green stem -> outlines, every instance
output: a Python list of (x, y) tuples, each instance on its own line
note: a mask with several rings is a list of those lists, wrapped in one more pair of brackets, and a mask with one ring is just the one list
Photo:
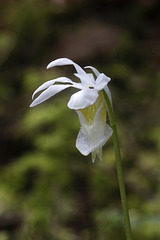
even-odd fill
[(113, 134), (112, 136), (115, 153), (115, 154), (117, 169), (118, 178), (120, 190), (121, 200), (123, 212), (124, 219), (124, 223), (126, 235), (126, 239), (129, 240), (133, 239), (132, 238), (131, 233), (131, 229), (130, 220), (129, 216), (127, 203), (125, 186), (123, 177), (123, 173), (121, 159), (119, 143), (118, 138), (116, 125), (114, 113), (113, 108), (107, 95), (105, 91), (103, 89), (103, 94), (107, 105), (108, 115), (109, 113), (110, 124), (113, 130)]

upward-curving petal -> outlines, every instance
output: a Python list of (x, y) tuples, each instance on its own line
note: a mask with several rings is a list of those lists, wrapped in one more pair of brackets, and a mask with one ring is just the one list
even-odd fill
[[(83, 68), (88, 68), (92, 70), (97, 77), (97, 78), (96, 82), (100, 81), (99, 80), (102, 81), (100, 80), (102, 76), (103, 76), (103, 80), (107, 80), (105, 81), (108, 83), (111, 79), (104, 74), (99, 72), (97, 69), (91, 66), (87, 66)], [(99, 75), (100, 75), (103, 74), (100, 78)], [(99, 77), (100, 79), (98, 79)], [(105, 79), (105, 78), (106, 78), (107, 79)], [(97, 81), (97, 80), (98, 80), (98, 81)]]
[(83, 89), (78, 92), (72, 95), (67, 105), (70, 109), (76, 109), (74, 110), (83, 109), (91, 105), (95, 102), (98, 96), (98, 92), (96, 90), (92, 89)]
[(95, 68), (91, 66), (87, 66), (83, 68), (88, 68), (92, 70), (97, 77), (99, 76), (100, 72)]
[(102, 73), (100, 74), (99, 74), (96, 80), (96, 84), (95, 88), (98, 90), (102, 90), (108, 83), (110, 80), (111, 79), (104, 74)]
[(48, 88), (44, 91), (31, 103), (30, 107), (33, 107), (43, 102), (56, 94), (65, 89), (69, 87), (72, 87), (72, 85), (68, 84), (63, 84), (59, 85), (53, 85)]
[(32, 100), (37, 92), (38, 94), (38, 92), (43, 90), (49, 87), (55, 83), (57, 82), (62, 83), (69, 83), (74, 84), (74, 82), (68, 78), (66, 77), (61, 77), (51, 80), (48, 81), (43, 84), (35, 90), (32, 96)]
[(80, 74), (73, 74), (76, 76), (80, 79), (83, 85), (83, 86), (88, 88), (89, 87), (94, 87), (96, 83), (94, 78), (93, 74), (87, 73), (85, 75), (83, 74), (84, 75)]
[(55, 66), (69, 65), (73, 65), (75, 68), (77, 72), (77, 73), (83, 75), (81, 74), (86, 74), (86, 73), (79, 65), (75, 63), (71, 60), (67, 58), (60, 58), (58, 59), (57, 59), (48, 64), (47, 69), (51, 68)]

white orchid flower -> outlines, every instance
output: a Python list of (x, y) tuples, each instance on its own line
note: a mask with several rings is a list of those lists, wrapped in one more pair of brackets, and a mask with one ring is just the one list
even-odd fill
[(35, 106), (43, 102), (58, 93), (67, 88), (72, 87), (80, 90), (72, 95), (67, 105), (71, 109), (73, 109), (77, 111), (81, 124), (81, 128), (77, 138), (76, 145), (77, 149), (84, 155), (86, 156), (90, 153), (92, 153), (92, 161), (94, 162), (97, 154), (101, 161), (102, 159), (102, 146), (105, 144), (112, 134), (112, 128), (106, 123), (107, 111), (106, 104), (103, 97), (101, 90), (105, 90), (112, 104), (111, 94), (107, 85), (110, 80), (111, 79), (104, 74), (99, 72), (94, 67), (88, 66), (85, 68), (90, 68), (94, 73), (96, 77), (96, 80), (93, 74), (85, 72), (79, 65), (75, 63), (71, 60), (67, 58), (60, 58), (53, 61), (47, 66), (47, 69), (56, 66), (69, 65), (73, 65), (77, 72), (74, 74), (80, 79), (80, 83), (74, 82), (70, 79), (66, 77), (61, 77), (48, 81), (43, 84), (33, 93), (32, 98), (40, 91), (45, 90), (31, 103), (30, 107)]

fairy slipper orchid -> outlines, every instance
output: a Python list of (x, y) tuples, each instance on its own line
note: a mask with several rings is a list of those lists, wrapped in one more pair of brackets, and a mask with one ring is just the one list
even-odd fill
[(71, 60), (67, 58), (60, 58), (53, 61), (47, 66), (47, 69), (56, 66), (69, 65), (73, 65), (76, 70), (75, 76), (79, 78), (81, 82), (74, 82), (70, 79), (66, 77), (61, 77), (48, 81), (43, 84), (33, 93), (32, 97), (33, 99), (38, 92), (43, 91), (31, 104), (30, 107), (35, 106), (43, 102), (58, 93), (67, 88), (72, 87), (80, 90), (72, 95), (67, 105), (71, 109), (73, 109), (77, 111), (81, 125), (81, 128), (77, 138), (76, 145), (77, 149), (85, 156), (92, 152), (92, 161), (94, 162), (97, 155), (102, 160), (102, 146), (105, 144), (112, 134), (112, 129), (107, 123), (106, 125), (107, 109), (106, 104), (104, 100), (103, 95), (101, 91), (104, 89), (112, 105), (111, 95), (107, 84), (111, 79), (104, 74), (99, 72), (95, 67), (88, 66), (84, 68), (89, 68), (93, 71), (94, 75), (91, 73), (86, 73), (79, 65), (75, 63)]

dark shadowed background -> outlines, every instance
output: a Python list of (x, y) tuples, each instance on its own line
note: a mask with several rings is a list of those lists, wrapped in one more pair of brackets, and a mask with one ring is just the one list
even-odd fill
[(113, 79), (109, 84), (113, 99), (117, 122), (122, 155), (126, 188), (134, 239), (139, 240), (160, 240), (160, 122), (159, 110), (160, 100), (159, 96), (160, 86), (160, 2), (156, 0), (136, 0), (132, 1), (120, 0), (7, 0), (0, 2), (0, 147), (0, 240), (116, 240), (124, 240), (125, 238), (113, 146), (110, 139), (103, 149), (103, 161), (92, 164), (91, 156), (83, 157), (74, 146), (80, 125), (76, 113), (67, 108), (67, 103), (73, 90), (66, 90), (42, 104), (34, 108), (29, 108), (33, 91), (44, 82), (59, 76), (73, 77), (74, 70), (72, 66), (58, 67), (46, 71), (46, 67), (49, 62), (60, 57), (68, 57), (82, 66), (92, 65)]

